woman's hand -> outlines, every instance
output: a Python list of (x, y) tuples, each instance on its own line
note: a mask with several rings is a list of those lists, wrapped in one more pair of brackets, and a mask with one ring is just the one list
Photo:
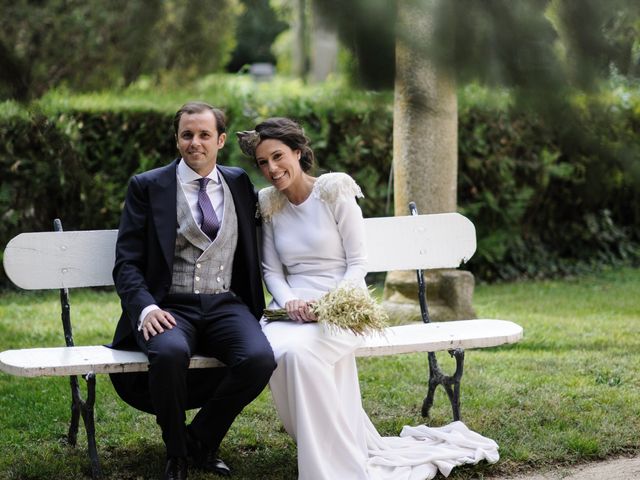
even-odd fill
[(296, 299), (286, 302), (285, 308), (290, 319), (300, 323), (313, 322), (317, 320), (311, 309), (311, 302), (307, 302), (303, 300)]

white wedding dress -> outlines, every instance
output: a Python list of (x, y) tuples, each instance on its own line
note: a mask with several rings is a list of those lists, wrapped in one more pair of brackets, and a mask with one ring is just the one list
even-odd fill
[[(263, 318), (263, 330), (272, 345), (278, 366), (269, 383), (276, 408), (286, 430), (297, 443), (299, 480), (420, 480), (433, 478), (439, 470), (446, 477), (454, 466), (486, 460), (492, 464), (499, 459), (497, 443), (470, 430), (460, 421), (438, 428), (424, 426), (404, 427), (399, 437), (381, 437), (363, 410), (354, 352), (363, 338), (347, 333), (329, 332), (317, 323), (299, 324), (290, 320), (266, 323)], [(308, 199), (299, 205), (292, 205), (281, 192), (272, 187), (260, 190), (260, 208), (263, 220), (263, 267), (265, 283), (273, 298), (271, 308), (281, 307), (291, 299), (316, 299), (345, 281), (365, 287), (366, 259), (362, 213), (354, 197), (362, 195), (360, 189), (350, 176), (340, 173), (329, 173), (318, 178)]]

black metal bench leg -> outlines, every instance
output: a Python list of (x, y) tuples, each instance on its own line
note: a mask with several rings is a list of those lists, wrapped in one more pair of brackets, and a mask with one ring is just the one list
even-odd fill
[(446, 392), (452, 407), (453, 420), (458, 422), (461, 418), (460, 413), (460, 382), (463, 374), (464, 364), (464, 349), (449, 350), (450, 355), (456, 359), (456, 369), (453, 375), (449, 376), (443, 373), (438, 364), (435, 353), (431, 352), (428, 353), (429, 367), (429, 373), (428, 392), (423, 402), (422, 409), (422, 416), (427, 417), (433, 404), (435, 392), (438, 385), (442, 385)]
[[(76, 446), (79, 426), (79, 417), (82, 416), (87, 436), (88, 448), (88, 453), (90, 458), (92, 478), (96, 479), (101, 476), (101, 471), (95, 437), (95, 432), (94, 409), (96, 393), (95, 389), (96, 383), (96, 378), (94, 373), (91, 372), (84, 376), (87, 384), (87, 400), (83, 401), (81, 395), (78, 378), (76, 375), (70, 376), (70, 381), (72, 401), (71, 408), (71, 419), (67, 437), (69, 445)], [(69, 293), (67, 288), (61, 288), (60, 292), (61, 316), (66, 346), (70, 347), (74, 346), (73, 334), (71, 325)], [(60, 219), (54, 219), (54, 230), (58, 232), (63, 232), (62, 225)]]
[[(449, 350), (449, 354), (456, 359), (456, 369), (453, 375), (448, 376), (443, 373), (439, 366), (435, 352), (428, 352), (429, 373), (428, 390), (427, 395), (423, 401), (421, 412), (423, 417), (428, 417), (429, 413), (434, 401), (435, 392), (438, 385), (442, 385), (446, 392), (451, 403), (454, 422), (460, 420), (460, 382), (463, 374), (464, 360), (464, 349), (455, 349)], [(427, 324), (431, 323), (427, 302), (426, 293), (426, 284), (424, 278), (423, 271), (419, 269), (416, 272), (417, 276), (418, 290), (418, 297), (421, 313), (423, 323)], [(409, 208), (410, 214), (414, 216), (418, 215), (418, 211), (414, 202), (409, 202)]]
[(77, 376), (70, 376), (71, 396), (72, 396), (71, 409), (71, 419), (67, 437), (68, 444), (75, 447), (77, 443), (77, 437), (82, 406), (81, 405), (82, 400), (81, 400), (78, 380)]
[(439, 383), (438, 374), (440, 371), (435, 353), (429, 351), (428, 356), (429, 371), (428, 388), (428, 392), (423, 402), (421, 413), (423, 417), (428, 417), (431, 408), (434, 402), (435, 391)]
[(96, 379), (95, 374), (89, 373), (84, 377), (87, 384), (87, 401), (82, 400), (77, 376), (70, 376), (72, 398), (71, 413), (71, 420), (68, 433), (68, 443), (72, 446), (76, 446), (79, 426), (79, 418), (82, 417), (87, 437), (87, 444), (91, 467), (91, 475), (93, 479), (97, 479), (101, 477), (101, 470), (95, 437), (95, 430), (94, 409), (96, 394)]
[(445, 382), (443, 385), (451, 403), (453, 416), (454, 421), (460, 421), (460, 383), (463, 372), (464, 360), (464, 350), (462, 349), (449, 350), (450, 355), (456, 359), (456, 369), (453, 375), (445, 377)]
[(88, 448), (88, 452), (91, 463), (92, 478), (96, 479), (101, 477), (101, 470), (95, 437), (95, 432), (94, 409), (96, 393), (95, 389), (96, 385), (96, 379), (95, 374), (90, 373), (85, 376), (87, 384), (87, 399), (83, 406), (82, 415), (87, 436)]

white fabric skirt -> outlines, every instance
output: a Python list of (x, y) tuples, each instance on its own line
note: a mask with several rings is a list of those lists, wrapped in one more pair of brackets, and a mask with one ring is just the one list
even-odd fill
[(298, 451), (298, 471), (300, 480), (421, 480), (433, 478), (439, 470), (446, 477), (455, 466), (487, 460), (490, 464), (499, 460), (498, 445), (493, 441), (470, 430), (461, 422), (454, 422), (443, 427), (431, 428), (424, 425), (403, 428), (399, 437), (381, 437), (363, 410), (354, 351), (363, 342), (362, 338), (348, 333), (329, 332), (317, 323), (300, 324), (290, 321), (278, 321), (267, 323), (262, 319), (263, 330), (271, 344), (278, 365), (269, 383), (276, 408), (286, 430), (296, 442)]

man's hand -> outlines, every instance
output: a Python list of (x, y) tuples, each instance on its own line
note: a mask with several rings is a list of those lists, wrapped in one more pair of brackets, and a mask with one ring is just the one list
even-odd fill
[(303, 323), (308, 322), (312, 322), (317, 321), (316, 317), (311, 309), (311, 302), (307, 302), (303, 300), (297, 299), (286, 302), (285, 307), (288, 315), (292, 320)]
[(164, 332), (165, 329), (170, 330), (176, 325), (176, 320), (170, 313), (160, 309), (156, 309), (149, 312), (145, 317), (142, 323), (142, 329), (143, 335), (146, 341), (151, 337)]

